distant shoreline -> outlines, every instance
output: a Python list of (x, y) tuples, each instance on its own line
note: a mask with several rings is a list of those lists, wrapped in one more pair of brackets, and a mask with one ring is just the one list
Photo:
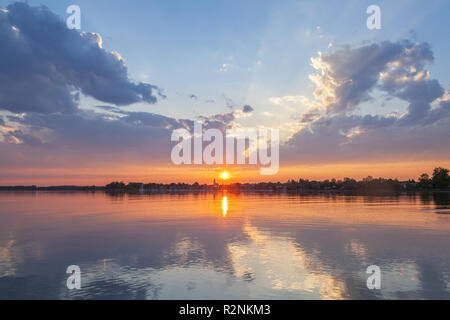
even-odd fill
[(31, 186), (0, 186), (0, 191), (59, 191), (57, 190), (64, 191), (64, 190), (71, 191), (85, 191), (83, 190), (90, 191), (97, 191), (105, 190), (105, 187), (97, 186), (58, 186), (40, 187), (33, 185)]
[(232, 194), (237, 194), (241, 193), (248, 194), (280, 194), (299, 195), (318, 194), (360, 196), (368, 195), (385, 196), (390, 196), (420, 193), (450, 193), (450, 189), (427, 189), (405, 190), (344, 190), (328, 189), (324, 190), (306, 189), (290, 189), (284, 188), (274, 189), (234, 188), (226, 186), (220, 186), (220, 188), (214, 188), (213, 186), (201, 187), (196, 189), (192, 188), (183, 189), (181, 188), (152, 189), (137, 190), (135, 189), (130, 190), (124, 189), (110, 189), (100, 186), (57, 186), (43, 187), (21, 186), (0, 186), (0, 192), (46, 192), (50, 191), (57, 192), (103, 192), (112, 195), (128, 194), (135, 195), (140, 194), (144, 195), (157, 194), (207, 194), (228, 192)]
[(180, 183), (154, 183), (132, 182), (114, 181), (104, 186), (82, 186), (70, 185), (39, 187), (35, 185), (23, 186), (0, 186), (0, 191), (105, 191), (109, 193), (182, 193), (219, 192), (223, 191), (257, 193), (318, 193), (341, 194), (396, 194), (412, 192), (450, 192), (450, 178), (448, 169), (439, 167), (435, 168), (431, 177), (427, 173), (423, 173), (418, 179), (418, 181), (413, 180), (403, 181), (396, 179), (374, 178), (370, 176), (358, 181), (352, 178), (336, 179), (329, 179), (321, 181), (302, 179), (295, 180), (293, 179), (283, 182), (236, 183), (220, 184), (214, 179), (212, 184), (200, 184), (196, 182), (192, 184)]

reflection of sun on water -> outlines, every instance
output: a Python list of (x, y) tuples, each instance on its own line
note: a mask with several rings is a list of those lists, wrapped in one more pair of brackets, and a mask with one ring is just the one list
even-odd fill
[(269, 232), (262, 231), (247, 222), (242, 229), (248, 237), (248, 242), (232, 242), (228, 244), (228, 248), (234, 271), (236, 276), (242, 279), (249, 279), (255, 284), (262, 287), (284, 292), (296, 292), (301, 298), (311, 296), (317, 299), (342, 299), (348, 296), (346, 285), (344, 281), (336, 277), (321, 263), (316, 254), (308, 253), (290, 238), (282, 236), (276, 236)]
[(228, 200), (226, 196), (224, 196), (222, 200), (222, 207), (223, 217), (226, 217), (228, 209)]

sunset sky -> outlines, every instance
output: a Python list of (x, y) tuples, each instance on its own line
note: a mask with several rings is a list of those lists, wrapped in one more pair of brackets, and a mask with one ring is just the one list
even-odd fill
[[(102, 185), (113, 180), (153, 182), (190, 182), (210, 183), (225, 170), (231, 173), (231, 182), (282, 181), (293, 178), (319, 179), (351, 177), (360, 178), (370, 175), (404, 179), (415, 178), (437, 166), (450, 167), (450, 42), (448, 38), (450, 8), (448, 0), (408, 1), (233, 0), (229, 1), (108, 1), (104, 0), (66, 1), (29, 0), (28, 4), (0, 0), (0, 185)], [(276, 176), (261, 176), (257, 166), (234, 166), (175, 166), (170, 159), (172, 131), (180, 127), (191, 129), (195, 120), (202, 120), (207, 128), (276, 128), (280, 130), (280, 170)], [(66, 28), (66, 8), (74, 3), (81, 7), (81, 31)], [(381, 8), (381, 30), (368, 30), (366, 7), (377, 3)]]

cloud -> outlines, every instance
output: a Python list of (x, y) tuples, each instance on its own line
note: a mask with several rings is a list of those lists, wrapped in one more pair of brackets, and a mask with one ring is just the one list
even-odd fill
[(17, 2), (0, 11), (0, 40), (2, 47), (0, 54), (0, 108), (16, 113), (26, 112), (53, 113), (57, 112), (74, 113), (78, 105), (80, 93), (117, 106), (126, 105), (138, 102), (156, 103), (157, 99), (165, 97), (157, 86), (146, 83), (135, 83), (130, 81), (124, 61), (117, 52), (109, 52), (102, 48), (102, 38), (96, 33), (82, 33), (67, 28), (63, 20), (58, 17), (45, 7), (31, 7), (25, 3)]
[(303, 123), (309, 123), (314, 121), (319, 118), (320, 118), (320, 113), (314, 112), (307, 112), (309, 113), (305, 113), (300, 116), (300, 122)]
[(279, 105), (289, 104), (290, 105), (302, 105), (309, 106), (311, 103), (309, 99), (307, 97), (303, 96), (283, 96), (279, 97), (273, 97), (269, 98), (269, 101), (274, 104)]
[(234, 104), (233, 100), (224, 94), (222, 94), (223, 99), (224, 97), (225, 103), (227, 108), (233, 109), (235, 104)]
[[(412, 43), (408, 41), (388, 42), (390, 41), (353, 48), (349, 46), (330, 53), (322, 54), (312, 59), (313, 65), (321, 74), (311, 74), (310, 78), (316, 85), (315, 100), (309, 102), (309, 108), (299, 117), (300, 129), (283, 145), (281, 158), (289, 162), (305, 162), (312, 163), (344, 161), (374, 161), (414, 159), (418, 160), (438, 158), (444, 159), (450, 157), (450, 138), (449, 134), (450, 116), (450, 101), (445, 98), (444, 91), (437, 79), (430, 79), (429, 72), (424, 68), (425, 64), (433, 61), (433, 53), (428, 43)], [(370, 115), (352, 114), (362, 102), (372, 99), (370, 94), (375, 88), (387, 94), (387, 99), (398, 98), (408, 102), (408, 108), (404, 114), (388, 113), (384, 115)], [(282, 103), (298, 99), (280, 99), (272, 101)]]
[(223, 63), (220, 67), (218, 71), (221, 72), (225, 73), (228, 72), (232, 65), (229, 63)]
[(225, 113), (216, 114), (207, 116), (200, 116), (199, 119), (203, 122), (203, 126), (205, 129), (212, 128), (216, 128), (223, 131), (227, 129), (231, 128), (236, 124), (235, 121), (236, 119), (243, 118), (251, 116), (253, 109), (250, 105), (244, 105), (242, 109), (229, 112)]
[[(8, 120), (17, 129), (4, 134), (5, 138), (0, 144), (0, 166), (4, 169), (26, 167), (30, 168), (43, 167), (51, 168), (65, 166), (100, 166), (108, 164), (122, 162), (127, 165), (139, 163), (153, 166), (159, 164), (166, 166), (171, 164), (170, 154), (173, 144), (170, 140), (173, 129), (184, 128), (193, 133), (194, 120), (188, 119), (177, 119), (147, 112), (131, 112), (112, 106), (96, 106), (107, 113), (79, 109), (73, 113), (57, 113), (47, 114), (31, 112), (25, 114), (8, 116)], [(199, 117), (203, 124), (204, 129), (216, 128), (223, 131), (232, 127), (237, 116), (244, 114), (242, 110), (231, 112)]]
[[(1, 134), (0, 149), (0, 166), (2, 170), (30, 168), (102, 168), (106, 162), (120, 166), (139, 164), (153, 168), (155, 164), (170, 165), (171, 131), (181, 127), (192, 131), (194, 121), (190, 119), (178, 119), (147, 112), (129, 112), (119, 107), (137, 102), (155, 103), (164, 96), (156, 86), (145, 83), (135, 83), (130, 80), (124, 61), (118, 53), (103, 50), (101, 37), (93, 33), (82, 33), (67, 29), (63, 21), (44, 7), (31, 7), (23, 3), (15, 3), (0, 13), (0, 109), (12, 112), (0, 117)], [(431, 78), (424, 65), (433, 61), (433, 54), (428, 44), (399, 41), (367, 45), (360, 47), (345, 47), (336, 51), (320, 55), (312, 60), (314, 67), (320, 72), (310, 76), (317, 86), (313, 100), (299, 95), (271, 99), (274, 104), (292, 107), (307, 107), (295, 128), (301, 127), (280, 149), (282, 161), (298, 164), (305, 163), (332, 163), (337, 161), (380, 160), (409, 157), (419, 159), (450, 156), (450, 103), (438, 81)], [(366, 115), (352, 114), (361, 103), (371, 99), (372, 90), (381, 90), (389, 97), (405, 100), (409, 105), (406, 114)], [(239, 109), (232, 100), (223, 94), (228, 112), (198, 117), (204, 122), (204, 128), (216, 128), (223, 130), (236, 126), (239, 118), (252, 116), (254, 108), (248, 104)], [(93, 112), (78, 108), (80, 94), (92, 97), (103, 102)]]
[(224, 131), (227, 129), (232, 127), (233, 122), (236, 118), (236, 112), (229, 112), (227, 113), (210, 115), (208, 116), (200, 116), (199, 119), (203, 122), (203, 126), (205, 129), (212, 128), (216, 128), (222, 131)]
[[(157, 87), (144, 83), (131, 83), (124, 62), (118, 53), (105, 51), (102, 47), (100, 35), (90, 33), (80, 33), (68, 30), (63, 22), (45, 7), (31, 7), (23, 3), (17, 3), (0, 12), (0, 39), (5, 46), (0, 53), (0, 109), (7, 110), (8, 128), (2, 128), (0, 136), (0, 167), (5, 170), (9, 168), (25, 168), (98, 167), (108, 163), (130, 165), (138, 163), (146, 165), (170, 165), (171, 134), (174, 129), (185, 128), (192, 131), (194, 121), (189, 119), (177, 119), (147, 112), (129, 112), (118, 107), (140, 101), (155, 103), (158, 95), (162, 96)], [(235, 118), (234, 112), (205, 117), (206, 128), (215, 127), (223, 129), (231, 125)], [(78, 108), (79, 93), (90, 96), (112, 105), (97, 105), (95, 111)], [(6, 122), (0, 116), (0, 126)]]
[(10, 168), (69, 167), (96, 167), (108, 164), (115, 164), (132, 165), (138, 163), (151, 165), (162, 164), (166, 165), (170, 164), (170, 153), (172, 145), (170, 141), (172, 130), (183, 127), (192, 130), (193, 124), (192, 120), (175, 119), (155, 114), (143, 112), (123, 112), (117, 117), (112, 117), (107, 114), (84, 110), (69, 114), (57, 113), (52, 114), (28, 113), (22, 116), (9, 116), (8, 120), (18, 129), (3, 134), (5, 138), (0, 144), (0, 166), (4, 169)]
[(41, 141), (36, 137), (34, 135), (25, 133), (21, 130), (9, 130), (7, 131), (2, 133), (3, 137), (3, 140), (10, 144), (26, 144), (32, 146), (37, 146), (41, 145)]
[(385, 91), (389, 94), (409, 102), (410, 120), (415, 120), (426, 114), (430, 107), (430, 103), (443, 95), (444, 91), (437, 80), (429, 79), (429, 74), (424, 68), (425, 63), (433, 62), (433, 54), (428, 43), (412, 43), (407, 40), (395, 42), (386, 41), (354, 48), (348, 46), (330, 53), (323, 54), (319, 52), (318, 57), (312, 58), (312, 66), (321, 73), (311, 74), (310, 78), (317, 86), (314, 92), (317, 104), (329, 114), (336, 114), (352, 112), (362, 103), (372, 99), (370, 93), (376, 88)]
[(425, 160), (448, 159), (450, 155), (450, 139), (449, 130), (450, 122), (448, 105), (446, 117), (440, 118), (432, 123), (411, 125), (405, 126), (401, 120), (393, 116), (351, 115), (340, 115), (320, 117), (309, 125), (304, 127), (292, 136), (290, 140), (280, 149), (280, 158), (286, 163), (316, 163), (357, 162), (376, 161), (381, 162), (390, 161)]
[(405, 85), (396, 92), (396, 96), (409, 102), (407, 118), (406, 116), (404, 120), (408, 123), (420, 121), (426, 119), (431, 109), (431, 103), (435, 100), (443, 95), (444, 91), (437, 80), (433, 79), (434, 80), (426, 80), (414, 81)]
[(244, 105), (244, 106), (242, 110), (243, 113), (250, 113), (254, 111), (254, 109), (249, 105)]
[(292, 112), (297, 111), (301, 109), (307, 108), (312, 110), (313, 108), (317, 109), (317, 106), (314, 106), (314, 103), (307, 97), (300, 95), (295, 96), (289, 95), (285, 95), (287, 96), (273, 97), (269, 98), (269, 102), (275, 105), (282, 107), (287, 111)]
[(117, 107), (113, 106), (112, 106), (99, 105), (95, 107), (105, 111), (116, 113), (123, 114), (127, 114), (127, 112)]
[(432, 124), (440, 120), (440, 119), (444, 119), (448, 117), (450, 117), (450, 100), (446, 100), (448, 101), (441, 101), (438, 108), (437, 106), (436, 108), (430, 110), (427, 115), (423, 120), (422, 123), (425, 124)]

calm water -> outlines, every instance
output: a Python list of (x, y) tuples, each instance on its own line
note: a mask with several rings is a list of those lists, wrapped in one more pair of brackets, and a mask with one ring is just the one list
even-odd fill
[[(0, 298), (55, 299), (306, 299), (350, 299), (383, 298), (392, 299), (429, 298), (450, 299), (450, 194), (388, 197), (257, 195), (218, 194), (190, 195), (131, 195), (113, 196), (102, 193), (0, 192)], [(81, 290), (67, 290), (66, 267), (77, 264), (81, 269)], [(370, 265), (378, 265), (382, 271), (381, 290), (368, 290), (366, 268)]]

